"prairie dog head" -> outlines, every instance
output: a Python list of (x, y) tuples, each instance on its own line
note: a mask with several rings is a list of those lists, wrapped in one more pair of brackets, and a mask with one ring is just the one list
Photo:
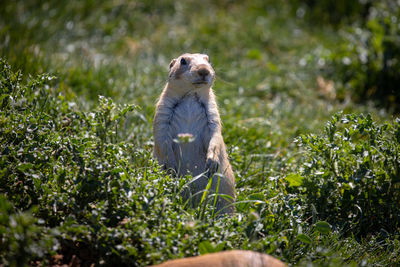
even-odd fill
[(188, 90), (197, 89), (206, 89), (211, 87), (213, 83), (215, 77), (215, 73), (209, 61), (209, 57), (204, 54), (187, 54), (180, 55), (177, 59), (172, 60), (169, 67), (170, 68), (168, 82), (172, 87), (177, 88)]

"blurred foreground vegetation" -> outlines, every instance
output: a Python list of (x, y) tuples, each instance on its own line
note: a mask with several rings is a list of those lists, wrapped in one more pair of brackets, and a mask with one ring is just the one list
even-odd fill
[[(271, 254), (291, 265), (336, 266), (395, 266), (400, 264), (400, 217), (400, 140), (399, 101), (400, 15), (397, 1), (252, 1), (239, 2), (231, 1), (86, 1), (3, 1), (0, 10), (0, 154), (0, 263), (9, 266), (73, 264), (82, 266), (97, 265), (122, 265), (145, 266), (170, 259), (230, 249), (251, 249)], [(223, 133), (236, 177), (238, 199), (236, 216), (214, 219), (206, 201), (197, 209), (188, 209), (178, 194), (190, 177), (179, 181), (165, 174), (151, 157), (152, 145), (151, 126), (155, 102), (166, 80), (169, 60), (184, 52), (203, 52), (209, 55), (217, 74), (215, 86), (224, 127)]]

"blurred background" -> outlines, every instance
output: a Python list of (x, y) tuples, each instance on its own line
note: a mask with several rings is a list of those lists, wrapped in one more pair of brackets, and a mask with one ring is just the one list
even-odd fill
[(240, 97), (256, 96), (262, 100), (273, 99), (278, 94), (311, 98), (316, 94), (335, 103), (347, 103), (351, 101), (365, 105), (372, 100), (372, 105), (391, 113), (400, 111), (399, 103), (400, 27), (399, 0), (374, 1), (370, 0), (335, 1), (331, 0), (233, 1), (228, 0), (212, 1), (128, 1), (119, 0), (97, 1), (62, 1), (2, 1), (0, 11), (0, 55), (15, 68), (30, 74), (49, 72), (57, 75), (62, 82), (61, 87), (89, 100), (96, 98), (98, 94), (116, 97), (122, 100), (148, 104), (159, 93), (165, 80), (169, 60), (184, 52), (200, 52), (209, 54), (220, 78), (216, 87), (219, 95), (228, 96), (228, 101), (236, 101)]
[(231, 148), (244, 147), (255, 153), (279, 153), (285, 155), (294, 138), (303, 133), (318, 132), (332, 114), (342, 110), (346, 113), (371, 113), (377, 121), (389, 119), (400, 111), (399, 98), (400, 60), (400, 1), (389, 0), (375, 1), (368, 0), (336, 1), (332, 0), (232, 1), (228, 0), (212, 1), (129, 1), (117, 0), (97, 1), (91, 0), (79, 1), (2, 1), (0, 12), (0, 55), (16, 70), (20, 70), (26, 76), (47, 72), (57, 76), (57, 87), (63, 94), (77, 102), (84, 109), (91, 108), (100, 94), (112, 98), (115, 102), (136, 104), (140, 107), (141, 133), (135, 137), (140, 147), (151, 139), (151, 124), (156, 100), (166, 81), (170, 60), (185, 52), (207, 53), (216, 71), (217, 79), (214, 87), (221, 110), (226, 142)]

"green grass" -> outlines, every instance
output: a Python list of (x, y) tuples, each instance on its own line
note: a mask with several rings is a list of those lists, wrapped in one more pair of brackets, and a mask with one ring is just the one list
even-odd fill
[[(336, 213), (324, 214), (312, 208), (316, 206), (305, 182), (319, 178), (303, 171), (313, 159), (324, 161), (324, 153), (306, 154), (315, 147), (299, 147), (294, 139), (311, 134), (321, 137), (318, 142), (328, 142), (325, 126), (338, 111), (357, 114), (370, 113), (375, 124), (394, 120), (394, 116), (369, 104), (359, 104), (330, 97), (318, 90), (317, 77), (323, 74), (328, 62), (321, 61), (343, 41), (337, 31), (326, 25), (311, 25), (293, 15), (288, 1), (247, 1), (243, 3), (228, 1), (142, 1), (86, 1), (5, 1), (0, 11), (0, 56), (11, 66), (9, 71), (2, 62), (1, 99), (1, 156), (0, 209), (1, 262), (15, 266), (32, 265), (36, 260), (44, 264), (57, 262), (55, 255), (64, 255), (60, 262), (69, 264), (75, 254), (82, 265), (93, 263), (102, 265), (129, 264), (142, 266), (161, 262), (168, 259), (230, 249), (249, 249), (268, 253), (292, 265), (336, 266), (341, 265), (394, 266), (399, 264), (399, 227), (377, 229), (361, 235), (348, 226), (358, 226), (353, 216), (347, 225), (334, 220)], [(203, 52), (209, 55), (218, 76), (214, 86), (224, 127), (223, 134), (235, 174), (238, 196), (237, 215), (226, 218), (214, 218), (206, 205), (193, 210), (186, 208), (179, 193), (185, 183), (166, 175), (152, 159), (152, 140), (151, 127), (156, 100), (165, 83), (170, 60), (185, 52)], [(398, 183), (395, 166), (391, 169), (379, 168), (376, 161), (370, 160), (368, 168), (381, 174), (386, 171), (395, 187)], [(378, 142), (392, 146), (387, 159), (397, 161), (399, 141), (391, 143), (383, 137)], [(357, 156), (347, 167), (339, 170), (345, 177), (357, 166)], [(55, 75), (55, 79), (39, 78), (35, 76), (44, 73)], [(349, 148), (341, 157), (354, 159)], [(327, 179), (326, 186), (333, 191), (338, 188)], [(370, 185), (359, 184), (361, 192)], [(364, 150), (373, 151), (371, 147), (365, 145)]]

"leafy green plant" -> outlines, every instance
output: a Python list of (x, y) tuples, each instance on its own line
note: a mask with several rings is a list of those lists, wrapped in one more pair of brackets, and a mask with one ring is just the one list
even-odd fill
[(380, 231), (395, 233), (399, 231), (400, 213), (400, 175), (399, 169), (400, 163), (400, 120), (396, 119), (392, 123), (388, 123), (378, 126), (372, 119), (370, 115), (344, 115), (340, 113), (332, 117), (326, 127), (323, 135), (301, 135), (297, 140), (298, 144), (305, 149), (304, 162), (299, 172), (302, 178), (301, 185), (297, 187), (297, 191), (303, 195), (312, 215), (330, 222), (336, 228), (344, 228), (357, 235), (364, 235)]
[(0, 261), (7, 266), (25, 266), (33, 259), (46, 259), (45, 255), (49, 255), (58, 249), (59, 245), (57, 241), (54, 237), (58, 233), (55, 231), (48, 231), (43, 227), (44, 221), (33, 217), (32, 212), (34, 212), (35, 208), (25, 212), (20, 212), (16, 210), (4, 195), (0, 195)]
[[(149, 184), (134, 183), (130, 176), (136, 176), (139, 169), (149, 162), (140, 160), (142, 152), (136, 150), (132, 144), (120, 141), (121, 137), (120, 128), (126, 132), (124, 121), (128, 113), (134, 110), (134, 105), (117, 106), (109, 99), (100, 96), (98, 106), (91, 112), (78, 111), (76, 104), (61, 94), (50, 83), (54, 78), (45, 74), (32, 79), (27, 83), (22, 83), (20, 72), (13, 73), (4, 60), (0, 61), (0, 85), (1, 105), (0, 126), (1, 132), (0, 191), (19, 210), (25, 211), (35, 207), (33, 214), (38, 217), (46, 227), (58, 229), (63, 233), (59, 238), (63, 250), (68, 250), (65, 260), (69, 261), (76, 252), (81, 261), (94, 260), (94, 256), (104, 251), (104, 257), (110, 257), (113, 248), (89, 242), (94, 238), (107, 238), (107, 227), (118, 225), (138, 204), (141, 210), (146, 208), (129, 197), (134, 194), (136, 200), (142, 197), (134, 191), (143, 192), (145, 187), (152, 191)], [(27, 226), (35, 221), (27, 215), (30, 221), (20, 226), (26, 228), (27, 235), (39, 235), (39, 229)], [(24, 256), (23, 262), (36, 255), (32, 252)], [(87, 250), (86, 255), (80, 252), (83, 245)], [(101, 228), (105, 234), (96, 234)], [(136, 171), (131, 164), (134, 160)], [(116, 237), (112, 242), (119, 242)]]

